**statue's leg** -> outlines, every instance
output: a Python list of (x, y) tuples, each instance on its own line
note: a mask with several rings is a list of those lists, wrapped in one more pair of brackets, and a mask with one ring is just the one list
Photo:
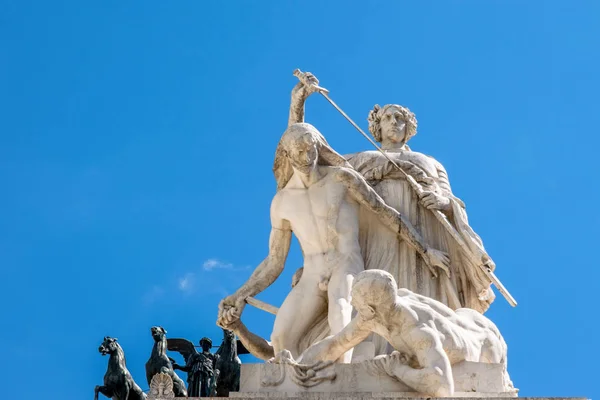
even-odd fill
[(94, 399), (97, 400), (98, 400), (98, 394), (100, 393), (107, 397), (107, 398), (111, 398), (115, 395), (114, 394), (113, 390), (108, 387), (104, 386), (96, 386), (95, 389), (95, 395)]
[(170, 371), (170, 375), (173, 381), (173, 390), (177, 398), (178, 397), (188, 397), (188, 394), (184, 383), (174, 371)]
[(231, 388), (228, 388), (232, 391), (239, 392), (240, 388), (240, 372), (239, 366), (234, 375), (233, 383)]
[(275, 355), (284, 349), (289, 350), (294, 358), (299, 357), (299, 352), (298, 345), (301, 339), (308, 331), (318, 318), (326, 312), (326, 305), (327, 301), (325, 293), (319, 289), (317, 276), (309, 276), (306, 272), (299, 282), (288, 295), (278, 312), (275, 321), (271, 339)]
[(130, 400), (129, 397), (130, 391), (130, 387), (128, 383), (125, 383), (123, 386), (118, 388), (118, 390), (115, 390), (115, 392), (113, 396), (118, 400)]
[[(351, 296), (351, 289), (355, 276), (363, 270), (362, 262), (358, 262), (338, 266), (331, 276), (328, 286), (328, 320), (332, 335), (339, 333), (345, 326), (349, 324), (352, 318), (352, 305), (350, 304)], [(353, 350), (351, 349), (342, 356), (338, 361), (342, 363), (350, 363), (352, 358)]]
[(132, 382), (132, 386), (130, 394), (132, 400), (145, 400), (146, 396), (143, 392), (141, 388), (134, 382)]

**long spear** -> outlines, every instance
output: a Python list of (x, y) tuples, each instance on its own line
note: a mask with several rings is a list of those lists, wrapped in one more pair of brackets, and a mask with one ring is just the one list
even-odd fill
[[(479, 267), (482, 271), (498, 289), (511, 306), (515, 307), (517, 302), (493, 272), (494, 263), (488, 255), (484, 253), (476, 255), (467, 245), (461, 235), (448, 220), (444, 214), (439, 210), (429, 209), (455, 241), (466, 257), (475, 265)], [(324, 88), (317, 86), (316, 89), (336, 109), (373, 145), (406, 179), (409, 183), (412, 189), (420, 196), (423, 191), (421, 187), (412, 176), (408, 174), (381, 149), (328, 95), (329, 91)], [(307, 80), (306, 74), (297, 69), (293, 73), (298, 79), (306, 85), (314, 85)]]

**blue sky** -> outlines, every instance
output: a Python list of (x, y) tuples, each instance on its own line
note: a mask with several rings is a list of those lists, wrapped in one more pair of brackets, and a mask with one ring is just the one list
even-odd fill
[[(0, 343), (4, 343), (3, 392), (7, 399), (33, 399), (47, 391), (49, 398), (90, 399), (96, 384), (101, 384), (107, 360), (96, 351), (105, 334), (118, 337), (135, 380), (146, 390), (144, 366), (152, 348), (149, 327), (162, 324), (171, 336), (197, 340), (206, 335), (219, 344), (222, 333), (215, 325), (218, 300), (240, 286), (267, 253), (270, 201), (276, 190), (271, 169), (276, 143), (285, 128), (295, 67), (315, 73), (337, 103), (363, 128), (373, 104), (401, 103), (417, 113), (419, 133), (410, 143), (413, 149), (433, 156), (447, 167), (454, 193), (466, 202), (470, 221), (498, 266), (497, 273), (520, 303), (513, 310), (499, 295), (487, 315), (495, 321), (509, 345), (509, 371), (522, 396), (597, 396), (598, 266), (598, 143), (600, 76), (600, 4), (593, 1), (331, 2), (129, 2), (25, 1), (0, 1), (0, 162), (0, 264), (3, 288), (0, 292)], [(370, 149), (370, 145), (324, 99), (314, 95), (307, 103), (307, 117), (341, 154)], [(284, 273), (260, 298), (279, 306), (302, 259), (296, 243)], [(267, 338), (274, 319), (248, 306), (242, 319), (254, 330)]]

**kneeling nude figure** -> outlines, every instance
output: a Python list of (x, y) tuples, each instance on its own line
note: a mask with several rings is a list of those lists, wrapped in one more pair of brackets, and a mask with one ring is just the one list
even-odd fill
[(390, 356), (390, 363), (396, 361), (390, 370), (398, 379), (418, 392), (438, 397), (453, 396), (454, 386), (451, 365), (464, 361), (504, 364), (505, 387), (512, 387), (506, 368), (507, 362), (507, 346), (495, 325), (488, 319), (472, 309), (462, 308), (454, 311), (440, 302), (404, 289), (399, 290), (392, 275), (382, 270), (367, 270), (357, 275), (352, 288), (352, 304), (359, 313), (342, 331), (311, 346), (302, 354), (298, 362), (308, 364), (318, 361), (336, 360), (339, 356), (364, 340), (373, 332), (382, 336), (399, 352)]

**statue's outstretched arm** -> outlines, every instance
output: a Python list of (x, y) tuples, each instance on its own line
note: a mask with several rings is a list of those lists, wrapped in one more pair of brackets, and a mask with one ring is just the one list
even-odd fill
[(272, 345), (265, 339), (249, 331), (245, 325), (241, 320), (237, 320), (231, 325), (223, 327), (234, 332), (248, 351), (256, 357), (266, 361), (274, 357), (275, 355)]
[(301, 356), (298, 361), (303, 364), (308, 364), (319, 361), (335, 361), (348, 351), (366, 339), (372, 331), (371, 323), (362, 319), (360, 316), (357, 316), (341, 331), (337, 334), (326, 338), (310, 346)]
[(291, 101), (289, 113), (288, 126), (291, 126), (292, 124), (304, 122), (305, 110), (305, 102), (308, 97), (304, 89), (304, 85), (300, 81), (292, 91), (291, 97)]
[(279, 276), (283, 270), (290, 246), (292, 233), (289, 222), (278, 217), (278, 195), (273, 200), (271, 207), (271, 219), (272, 227), (269, 242), (269, 254), (254, 271), (246, 283), (245, 283), (233, 294), (222, 300), (219, 305), (219, 314), (217, 322), (219, 326), (229, 325), (240, 317), (246, 303), (246, 298), (252, 297), (261, 292), (271, 285)]
[(378, 216), (381, 221), (392, 230), (399, 233), (401, 237), (409, 243), (419, 254), (424, 255), (427, 251), (428, 247), (421, 236), (407, 219), (397, 211), (386, 204), (382, 198), (375, 192), (357, 172), (348, 169), (344, 169), (341, 176), (353, 198)]
[(187, 360), (185, 365), (180, 365), (176, 363), (172, 363), (173, 370), (180, 370), (184, 372), (190, 372), (193, 362), (193, 357), (189, 357)]
[(340, 175), (354, 199), (378, 216), (383, 223), (395, 232), (397, 232), (402, 239), (419, 253), (429, 268), (433, 276), (437, 276), (437, 271), (432, 267), (440, 267), (445, 273), (449, 275), (449, 258), (447, 254), (438, 250), (434, 249), (427, 245), (423, 238), (410, 222), (410, 221), (396, 210), (386, 204), (382, 198), (366, 182), (356, 171), (349, 169), (342, 169)]
[(272, 227), (269, 242), (269, 253), (266, 259), (258, 266), (249, 279), (237, 292), (245, 298), (253, 296), (263, 291), (273, 283), (280, 275), (284, 268), (291, 242), (292, 233), (290, 225), (288, 221), (280, 219), (277, 215), (277, 204), (279, 199), (276, 197), (273, 202), (271, 212)]
[(305, 110), (305, 103), (307, 99), (311, 94), (316, 92), (318, 87), (318, 81), (314, 75), (309, 72), (307, 72), (302, 80), (294, 87), (292, 91), (288, 125), (289, 126), (296, 123), (300, 123), (304, 122)]

